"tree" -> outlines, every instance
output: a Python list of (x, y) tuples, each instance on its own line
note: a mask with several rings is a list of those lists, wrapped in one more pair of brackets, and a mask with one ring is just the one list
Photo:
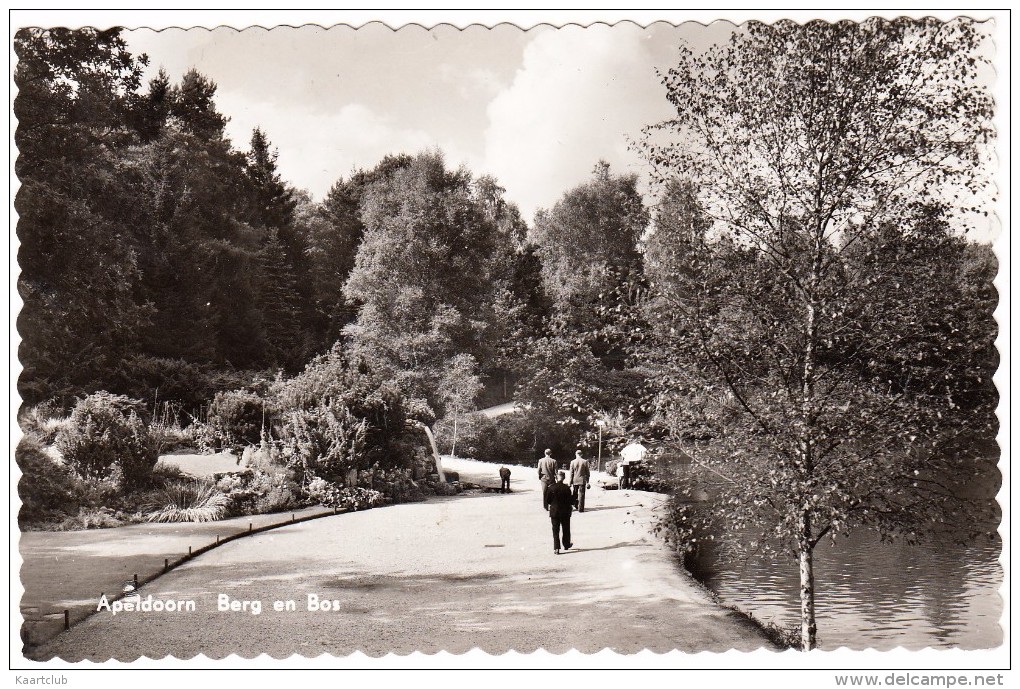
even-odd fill
[(486, 327), (486, 306), (491, 303), (495, 231), (471, 191), (471, 176), (466, 170), (448, 171), (439, 153), (422, 153), (407, 166), (369, 187), (362, 205), (362, 218), (366, 230), (344, 293), (361, 304), (356, 322), (347, 327), (355, 360), (363, 360), (374, 370), (390, 373), (410, 397), (425, 401), (434, 409), (440, 404), (435, 394), (447, 361), (456, 354), (476, 352)]
[(476, 398), (483, 388), (476, 371), (478, 362), (469, 354), (458, 354), (450, 359), (440, 380), (439, 397), (443, 401), (445, 416), (453, 415), (454, 427), (451, 454), (456, 456), (457, 426), (460, 416), (474, 408)]
[(170, 115), (182, 130), (201, 139), (213, 140), (222, 138), (227, 119), (217, 111), (213, 98), (218, 86), (196, 70), (191, 68), (183, 77), (180, 85), (173, 87), (170, 97)]
[[(892, 233), (902, 247), (913, 233), (931, 235), (933, 227), (908, 210), (939, 196), (952, 184), (974, 187), (981, 183), (980, 144), (990, 133), (991, 97), (978, 81), (980, 32), (969, 19), (944, 22), (930, 18), (887, 21), (751, 24), (728, 43), (698, 55), (683, 50), (680, 64), (662, 77), (676, 118), (649, 128), (640, 148), (662, 177), (689, 178), (709, 228), (687, 223), (685, 256), (663, 256), (654, 280), (657, 347), (671, 354), (672, 374), (665, 378), (675, 399), (691, 388), (702, 393), (698, 425), (710, 428), (709, 458), (724, 459), (732, 484), (721, 502), (729, 522), (776, 536), (797, 555), (801, 576), (801, 639), (805, 651), (816, 644), (812, 550), (822, 540), (866, 523), (886, 535), (904, 532), (910, 537), (933, 521), (974, 515), (961, 509), (945, 479), (967, 462), (940, 451), (952, 419), (958, 418), (955, 402), (903, 375), (892, 379), (878, 372), (910, 350), (927, 358), (946, 344), (945, 333), (909, 316), (908, 302), (919, 306), (941, 288), (925, 260), (893, 261), (912, 281), (898, 282), (875, 252), (885, 245), (875, 234)], [(958, 374), (932, 356), (928, 379)], [(680, 436), (695, 422), (688, 418), (674, 430)], [(677, 366), (687, 356), (694, 366)]]
[[(255, 189), (254, 214), (259, 224), (280, 229), (285, 228), (291, 223), (296, 203), (293, 191), (284, 186), (277, 169), (278, 151), (272, 148), (264, 132), (258, 127), (253, 131), (250, 143), (250, 150), (246, 158), (246, 173)], [(296, 255), (303, 253), (299, 248), (291, 251)]]
[(374, 183), (387, 179), (397, 171), (408, 166), (413, 158), (407, 155), (387, 156), (373, 169), (356, 171), (349, 178), (336, 181), (322, 204), (312, 204), (310, 199), (301, 201), (296, 210), (296, 225), (304, 239), (309, 275), (308, 285), (316, 312), (315, 336), (327, 348), (341, 338), (343, 329), (357, 317), (358, 304), (344, 295), (344, 286), (355, 264), (355, 260), (365, 229), (361, 212), (361, 205), (367, 191)]
[(260, 254), (261, 283), (259, 293), (266, 338), (272, 360), (292, 370), (303, 364), (309, 352), (308, 324), (311, 318), (311, 290), (307, 280), (303, 279), (309, 272), (305, 238), (294, 224), (294, 213), (297, 203), (293, 191), (282, 182), (276, 166), (278, 155), (260, 128), (256, 128), (251, 137), (250, 150), (246, 157), (245, 173), (252, 187), (252, 197), (250, 223), (266, 230)]
[(545, 289), (552, 299), (559, 317), (576, 330), (598, 329), (601, 325), (592, 306), (607, 294), (615, 292), (621, 280), (640, 269), (638, 242), (648, 223), (648, 214), (636, 187), (637, 175), (613, 176), (607, 163), (601, 161), (595, 167), (591, 181), (566, 192), (550, 211), (540, 210), (536, 215), (534, 238), (542, 264)]
[(97, 144), (124, 141), (128, 134), (123, 125), (148, 58), (144, 55), (137, 59), (128, 52), (119, 27), (103, 31), (92, 28), (77, 29), (57, 28), (52, 29), (24, 28), (15, 33), (14, 48), (19, 59), (13, 76), (19, 91), (13, 108), (19, 124), (14, 138), (20, 154), (14, 170), (21, 179), (28, 177), (52, 178), (61, 166), (87, 158)]
[(21, 29), (13, 42), (19, 59), (14, 76), (19, 92), (13, 108), (19, 123), (15, 138), (20, 153), (14, 168), (22, 184), (15, 201), (18, 223), (20, 277), (18, 287), (25, 306), (19, 316), (20, 356), (25, 369), (18, 383), (22, 398), (31, 404), (56, 395), (68, 403), (75, 394), (96, 389), (97, 381), (133, 347), (151, 312), (147, 305), (134, 297), (141, 277), (136, 250), (119, 235), (117, 219), (124, 199), (116, 175), (116, 162), (122, 148), (133, 141), (125, 121), (145, 60), (132, 58), (118, 30)]

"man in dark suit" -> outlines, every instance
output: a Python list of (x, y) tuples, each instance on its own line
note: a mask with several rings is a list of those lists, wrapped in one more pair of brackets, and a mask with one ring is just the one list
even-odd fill
[(573, 498), (570, 488), (565, 484), (566, 472), (558, 471), (557, 482), (546, 489), (545, 499), (552, 526), (554, 550), (555, 554), (560, 554), (561, 545), (560, 534), (562, 529), (562, 540), (563, 548), (568, 550), (573, 546), (570, 531), (570, 520), (573, 507)]

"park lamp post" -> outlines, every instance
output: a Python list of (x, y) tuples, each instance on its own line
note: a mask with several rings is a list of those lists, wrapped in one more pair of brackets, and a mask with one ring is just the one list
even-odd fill
[(597, 470), (600, 471), (602, 470), (601, 456), (602, 446), (602, 432), (606, 422), (602, 419), (595, 421), (599, 431), (598, 449), (597, 462)]

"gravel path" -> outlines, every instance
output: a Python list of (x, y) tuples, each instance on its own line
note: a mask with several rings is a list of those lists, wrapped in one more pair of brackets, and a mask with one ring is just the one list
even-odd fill
[[(100, 612), (31, 653), (37, 659), (92, 660), (206, 656), (218, 659), (233, 653), (250, 658), (265, 652), (276, 658), (362, 652), (372, 656), (446, 650), (457, 654), (476, 647), (491, 653), (578, 650), (589, 654), (607, 647), (617, 652), (749, 650), (769, 646), (757, 630), (743, 619), (713, 603), (707, 593), (674, 566), (668, 554), (647, 530), (658, 496), (635, 491), (590, 490), (587, 511), (572, 518), (576, 548), (560, 556), (553, 555), (549, 521), (542, 507), (534, 470), (513, 467), (512, 494), (475, 493), (336, 516), (287, 527), (232, 543), (206, 554), (142, 588), (142, 597), (195, 601), (194, 612)], [(444, 458), (444, 467), (460, 472), (461, 479), (497, 485), (496, 465)], [(261, 601), (261, 613), (217, 611), (221, 593), (235, 600)], [(336, 602), (336, 610), (308, 611), (308, 595)], [(295, 601), (296, 611), (275, 611), (273, 601)]]

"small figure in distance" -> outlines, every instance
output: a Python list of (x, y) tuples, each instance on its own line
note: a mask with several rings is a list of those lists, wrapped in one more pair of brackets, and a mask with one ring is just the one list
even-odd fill
[(499, 470), (499, 474), (501, 479), (501, 484), (500, 493), (510, 493), (510, 479), (511, 473), (510, 469), (503, 465)]
[(554, 554), (559, 555), (561, 547), (560, 533), (562, 530), (562, 547), (568, 551), (573, 545), (570, 532), (570, 519), (573, 506), (573, 499), (570, 488), (565, 484), (566, 472), (558, 471), (557, 482), (548, 487), (545, 494), (545, 499), (550, 518), (553, 534)]
[(548, 503), (546, 500), (548, 489), (555, 481), (558, 467), (555, 459), (553, 459), (551, 449), (546, 449), (544, 455), (538, 462), (538, 473), (541, 483), (541, 487), (543, 498), (543, 508), (548, 509)]
[(575, 459), (570, 463), (571, 485), (573, 503), (579, 512), (584, 512), (585, 508), (585, 499), (586, 489), (590, 487), (590, 468), (588, 462), (582, 456), (582, 452), (579, 448), (575, 453)]

